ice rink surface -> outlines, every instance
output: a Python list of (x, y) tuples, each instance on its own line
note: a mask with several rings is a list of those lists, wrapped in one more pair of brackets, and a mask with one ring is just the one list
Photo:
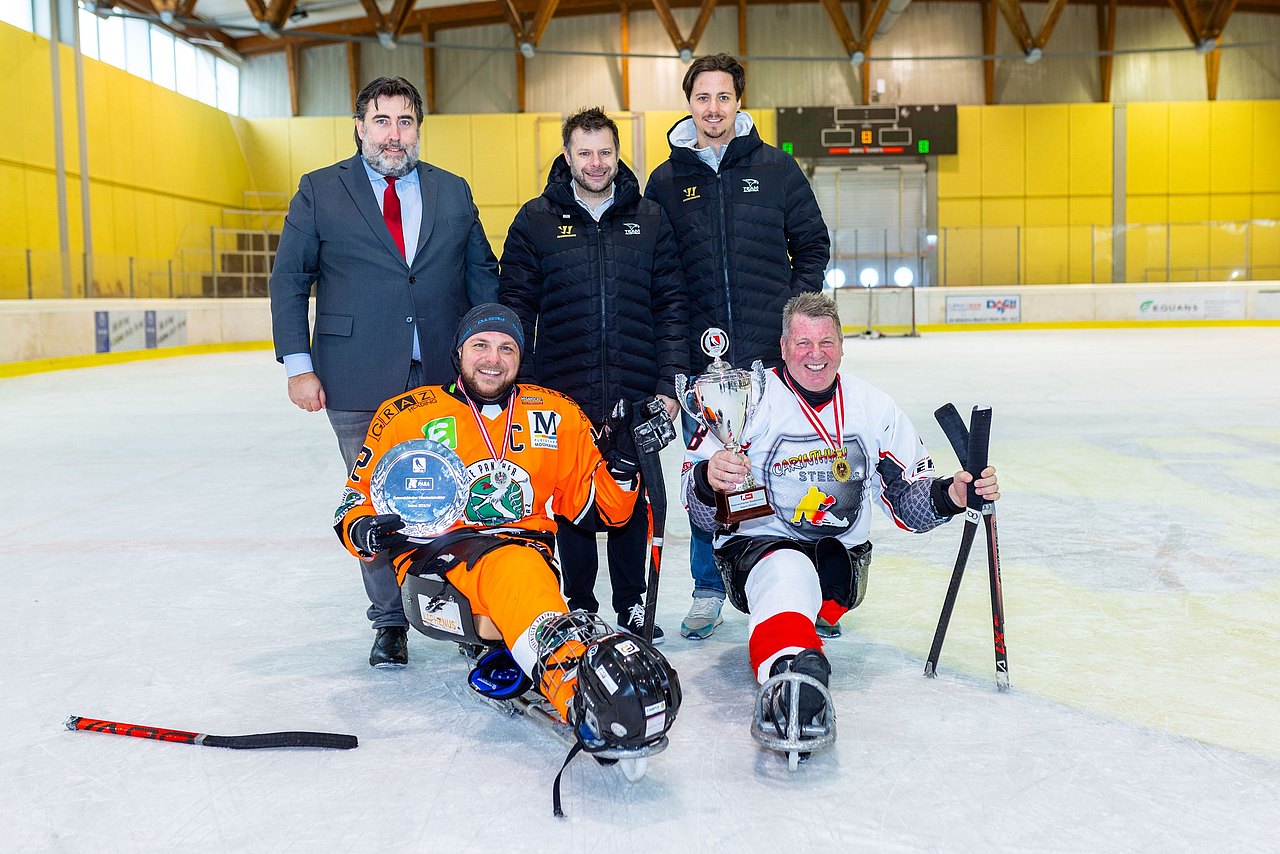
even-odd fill
[[(921, 674), (962, 531), (958, 521), (919, 537), (899, 531), (877, 511), (868, 600), (845, 619), (845, 636), (828, 643), (840, 739), (794, 773), (749, 737), (754, 689), (745, 654), (746, 617), (727, 608), (723, 628), (701, 644), (677, 636), (688, 602), (687, 521), (671, 513), (658, 613), (685, 697), (670, 745), (636, 784), (582, 756), (564, 774), (565, 821), (551, 818), (551, 782), (565, 754), (555, 739), (527, 722), (505, 719), (468, 694), (465, 663), (452, 646), (410, 633), (410, 667), (394, 673), (368, 668), (369, 632), (356, 563), (340, 549), (330, 526), (344, 474), (327, 420), (289, 405), (282, 371), (266, 351), (155, 360), (0, 380), (0, 448), (16, 479), (4, 493), (0, 518), (0, 849), (17, 852), (296, 852), (433, 851), (680, 852), (920, 851), (1119, 852), (1280, 851), (1280, 381), (1280, 329), (1231, 328), (933, 334), (919, 339), (847, 340), (844, 368), (889, 391), (912, 418), (945, 474), (957, 465), (930, 413), (942, 403), (993, 405), (992, 459), (1003, 481), (998, 511), (1012, 692), (995, 691), (987, 579), (979, 534), (935, 681)], [(69, 714), (223, 734), (313, 729), (357, 734), (359, 749), (231, 751), (64, 730)], [(672, 490), (680, 456), (670, 449), (664, 460)]]

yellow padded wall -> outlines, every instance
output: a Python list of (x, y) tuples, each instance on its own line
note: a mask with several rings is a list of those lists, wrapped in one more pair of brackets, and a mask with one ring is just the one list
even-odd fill
[(1025, 189), (1027, 196), (1064, 196), (1069, 192), (1070, 174), (1070, 112), (1066, 105), (1032, 105), (1025, 108)]
[(290, 144), (289, 119), (257, 119), (248, 123), (248, 129), (243, 138), (245, 142), (245, 154), (250, 170), (252, 187), (259, 191), (281, 193), (289, 197), (298, 189), (298, 176), (294, 176), (290, 160)]
[[(1113, 143), (1114, 109), (1111, 104), (1071, 104), (1069, 108), (1070, 123), (1069, 150), (1069, 191), (1073, 196), (1084, 195), (1111, 196), (1113, 186)], [(1097, 222), (1110, 222), (1111, 216), (1108, 208), (1106, 218)]]
[(463, 115), (429, 115), (423, 120), (421, 158), (439, 167), (470, 180), (474, 177), (471, 157), (472, 153), (471, 116)]
[(1251, 190), (1253, 182), (1254, 106), (1251, 102), (1235, 102), (1227, 101), (1210, 103), (1210, 189), (1214, 194), (1247, 193)]
[[(516, 192), (513, 200), (522, 204), (536, 197), (542, 192), (551, 163), (561, 150), (560, 132), (561, 116), (557, 113), (517, 114), (515, 138)], [(486, 231), (491, 227), (486, 220)]]
[(1025, 118), (1026, 109), (1022, 106), (986, 106), (982, 112), (982, 195), (988, 199), (1004, 197), (1021, 197), (1026, 193)]
[(12, 103), (21, 105), (22, 119), (22, 132), (17, 134), (21, 139), (23, 163), (51, 170), (55, 168), (55, 160), (52, 88), (47, 40), (33, 36), (19, 39), (18, 71), (19, 93)]
[(1252, 185), (1251, 189), (1253, 193), (1280, 193), (1280, 157), (1276, 156), (1275, 149), (1280, 136), (1280, 100), (1254, 102), (1253, 106)]
[(290, 120), (288, 126), (289, 153), (288, 152), (291, 183), (295, 189), (302, 174), (333, 164), (338, 160), (331, 118), (310, 118), (298, 117)]
[[(678, 121), (689, 116), (687, 110), (677, 110), (675, 111), (649, 111), (645, 113), (645, 129), (646, 173), (650, 173), (669, 158), (671, 150), (667, 135), (671, 127)], [(648, 174), (639, 176), (642, 186), (647, 182)]]
[(1208, 103), (1191, 103), (1179, 102), (1169, 104), (1169, 167), (1168, 191), (1171, 195), (1206, 193), (1210, 191), (1210, 111)]
[(1169, 190), (1169, 128), (1168, 105), (1161, 103), (1131, 103), (1126, 108), (1126, 188), (1128, 196), (1155, 194), (1166, 194)]
[(982, 167), (983, 127), (982, 118), (984, 107), (957, 107), (958, 151), (956, 155), (938, 156), (938, 195), (940, 201), (947, 198), (978, 197), (982, 195)]
[[(5, 103), (14, 104), (22, 103), (28, 95), (21, 89), (21, 72), (23, 53), (28, 37), (16, 28), (4, 23), (0, 23), (0, 96)], [(17, 163), (22, 161), (23, 153), (23, 139), (26, 134), (14, 133), (2, 133), (0, 137), (0, 162), (6, 161)]]
[[(511, 205), (518, 196), (516, 122), (513, 114), (471, 115), (469, 162), (474, 166), (470, 174), (462, 173), (470, 184), (477, 205)], [(476, 164), (482, 164), (481, 168), (474, 168)]]

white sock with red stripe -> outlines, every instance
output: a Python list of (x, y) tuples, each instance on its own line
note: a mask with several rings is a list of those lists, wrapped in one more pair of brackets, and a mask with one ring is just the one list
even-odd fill
[(745, 588), (749, 609), (749, 653), (752, 666), (761, 684), (767, 679), (773, 662), (781, 655), (795, 654), (805, 649), (822, 649), (822, 643), (813, 624), (822, 602), (819, 580), (813, 563), (802, 553), (793, 549), (782, 549), (767, 554), (752, 569), (746, 581)]

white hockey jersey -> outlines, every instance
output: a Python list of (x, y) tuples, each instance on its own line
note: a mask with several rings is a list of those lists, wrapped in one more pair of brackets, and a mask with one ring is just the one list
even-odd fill
[[(910, 420), (887, 394), (855, 377), (840, 376), (840, 393), (815, 412), (828, 435), (834, 435), (836, 402), (843, 398), (843, 442), (838, 452), (820, 438), (777, 368), (766, 373), (766, 387), (762, 402), (743, 430), (743, 449), (751, 463), (753, 477), (767, 489), (773, 514), (741, 523), (735, 533), (719, 532), (714, 543), (718, 548), (732, 536), (773, 537), (814, 541), (830, 536), (851, 547), (869, 540), (871, 504), (878, 505), (900, 528), (914, 532), (928, 531), (951, 517), (937, 512), (929, 492), (936, 477), (932, 460)], [(724, 447), (716, 437), (701, 429), (691, 440), (683, 466), (682, 495), (696, 525), (712, 531), (714, 509), (697, 498), (693, 468)], [(838, 457), (848, 462), (849, 479), (838, 481), (832, 466)]]

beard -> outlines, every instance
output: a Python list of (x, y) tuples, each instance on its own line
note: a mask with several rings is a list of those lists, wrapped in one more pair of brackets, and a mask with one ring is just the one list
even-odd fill
[(602, 179), (596, 178), (591, 178), (582, 170), (577, 169), (571, 166), (570, 170), (573, 181), (584, 191), (590, 193), (599, 193), (604, 194), (608, 192), (615, 179), (618, 171), (615, 169), (604, 177), (604, 182), (599, 188), (591, 186), (593, 182), (597, 182)]
[[(388, 143), (377, 145), (367, 140), (362, 140), (362, 155), (371, 168), (382, 176), (400, 178), (416, 168), (421, 144), (417, 141), (408, 145)], [(403, 160), (398, 160), (388, 154), (388, 149), (397, 149), (403, 152)]]

